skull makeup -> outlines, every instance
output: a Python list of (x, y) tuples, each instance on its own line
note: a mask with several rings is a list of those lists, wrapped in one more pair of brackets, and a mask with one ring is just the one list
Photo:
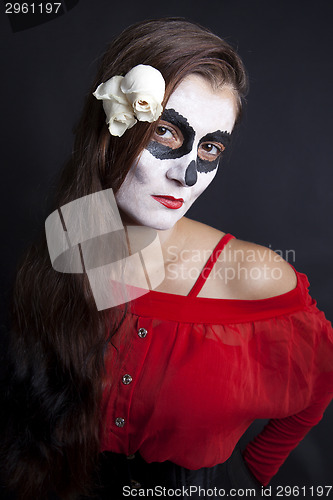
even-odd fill
[(131, 221), (157, 229), (169, 229), (181, 218), (214, 178), (224, 150), (230, 141), (230, 137), (236, 118), (236, 99), (231, 89), (226, 86), (214, 91), (209, 81), (198, 75), (190, 75), (183, 80), (172, 94), (160, 119), (155, 133), (151, 141), (130, 170), (116, 196), (118, 206)]

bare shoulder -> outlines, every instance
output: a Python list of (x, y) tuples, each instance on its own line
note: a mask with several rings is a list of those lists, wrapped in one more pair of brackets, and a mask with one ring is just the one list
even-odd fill
[[(297, 277), (292, 267), (278, 254), (269, 248), (253, 243), (233, 238), (226, 245), (219, 255), (214, 266), (198, 296), (202, 297), (226, 299), (251, 300), (262, 299), (284, 294), (295, 288), (297, 284)], [(217, 244), (226, 233), (196, 221), (183, 217), (178, 224), (176, 244), (168, 248), (173, 251), (165, 254), (167, 278), (161, 290), (176, 293), (187, 295)], [(177, 280), (171, 279), (176, 274), (182, 278)], [(177, 292), (172, 288), (176, 284)]]
[(171, 238), (167, 239), (162, 246), (164, 260), (165, 278), (156, 290), (163, 292), (181, 295), (188, 295), (214, 249), (225, 233), (199, 222), (184, 217), (179, 220), (175, 229), (172, 233)]
[(249, 242), (233, 238), (226, 246), (219, 257), (216, 263), (214, 272), (205, 285), (203, 292), (203, 296), (209, 296), (219, 298), (237, 299), (246, 300), (254, 300), (267, 298), (283, 294), (288, 292), (295, 288), (297, 284), (297, 278), (293, 269), (281, 256), (269, 248)]
[(199, 250), (201, 249), (207, 251), (212, 251), (220, 240), (225, 234), (225, 233), (215, 228), (194, 220), (184, 217), (180, 221), (182, 225), (181, 229), (186, 236), (186, 247)]
[(257, 244), (245, 241), (234, 239), (229, 247), (234, 255), (234, 264), (238, 272), (243, 266), (244, 272), (233, 282), (234, 291), (245, 296), (244, 298), (255, 299), (266, 298), (286, 293), (295, 288), (297, 284), (297, 279), (293, 268), (278, 254), (271, 249)]

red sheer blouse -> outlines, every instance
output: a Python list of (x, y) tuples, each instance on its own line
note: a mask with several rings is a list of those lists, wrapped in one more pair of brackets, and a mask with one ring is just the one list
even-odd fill
[(275, 297), (258, 300), (239, 300), (202, 298), (197, 296), (223, 247), (233, 236), (225, 235), (214, 250), (198, 280), (188, 296), (182, 296), (152, 291), (131, 302), (131, 310), (121, 328), (114, 337), (106, 355), (107, 376), (103, 396), (101, 417), (101, 449), (128, 455), (138, 451), (147, 462), (168, 460), (190, 469), (213, 466), (228, 459), (241, 436), (255, 419), (271, 419), (265, 428), (245, 449), (244, 458), (251, 471), (262, 484), (266, 485), (292, 450), (313, 425), (317, 424), (333, 396), (333, 331), (330, 323), (316, 307), (316, 303), (308, 294), (308, 281), (305, 275), (297, 272), (297, 287), (291, 291)]

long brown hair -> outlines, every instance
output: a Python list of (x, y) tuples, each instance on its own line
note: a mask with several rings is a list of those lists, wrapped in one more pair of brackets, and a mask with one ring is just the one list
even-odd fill
[[(61, 274), (52, 269), (44, 235), (42, 241), (29, 250), (17, 274), (12, 311), (12, 328), (8, 353), (8, 375), (3, 392), (6, 399), (2, 404), (2, 445), (3, 479), (9, 488), (14, 489), (21, 499), (46, 499), (51, 492), (64, 499), (73, 499), (87, 491), (98, 462), (99, 449), (100, 403), (104, 370), (104, 353), (122, 321), (123, 313), (116, 308), (98, 312), (85, 274)], [(107, 49), (86, 101), (76, 132), (73, 154), (63, 171), (55, 199), (55, 208), (81, 197), (110, 187), (116, 192), (124, 180), (131, 165), (148, 143), (156, 124), (139, 122), (120, 138), (111, 136), (107, 128), (102, 104), (92, 96), (92, 91), (101, 83), (116, 75), (124, 75), (136, 64), (147, 64), (159, 69), (167, 83), (164, 104), (177, 85), (189, 74), (198, 73), (208, 79), (215, 87), (227, 85), (234, 90), (240, 115), (242, 99), (246, 91), (246, 76), (241, 60), (231, 46), (203, 27), (180, 19), (169, 18), (142, 22), (127, 28)]]

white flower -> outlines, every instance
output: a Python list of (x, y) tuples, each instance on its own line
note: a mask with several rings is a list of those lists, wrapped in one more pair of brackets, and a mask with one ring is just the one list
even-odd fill
[(122, 136), (127, 129), (132, 127), (137, 121), (134, 116), (133, 110), (131, 106), (110, 100), (103, 100), (103, 106), (106, 116), (106, 121), (111, 135), (118, 136), (118, 137)]
[(118, 102), (124, 104), (128, 104), (128, 102), (120, 87), (122, 80), (125, 78), (121, 76), (115, 76), (103, 83), (98, 86), (93, 94), (97, 99), (102, 100), (109, 100)]
[(162, 113), (162, 104), (161, 106), (165, 91), (165, 82), (163, 77), (159, 71), (151, 66), (147, 65), (137, 65), (128, 72), (120, 83), (120, 87), (133, 107), (135, 114), (139, 121), (147, 121), (149, 122), (156, 121)]
[(93, 94), (98, 99), (103, 101), (103, 106), (106, 116), (106, 121), (111, 135), (118, 136), (118, 137), (122, 136), (127, 129), (132, 127), (137, 121), (134, 116), (133, 108), (131, 106), (120, 88), (120, 84), (124, 77), (120, 76), (114, 76), (106, 82), (99, 85)]
[(162, 112), (162, 102), (165, 91), (165, 84), (162, 74), (156, 69), (147, 65), (138, 65), (133, 68), (123, 77), (118, 75), (99, 85), (93, 94), (98, 99), (103, 101), (103, 106), (106, 116), (106, 123), (108, 124), (111, 135), (122, 136), (127, 129), (132, 127), (137, 122), (136, 118), (140, 121), (152, 122), (157, 120)]

